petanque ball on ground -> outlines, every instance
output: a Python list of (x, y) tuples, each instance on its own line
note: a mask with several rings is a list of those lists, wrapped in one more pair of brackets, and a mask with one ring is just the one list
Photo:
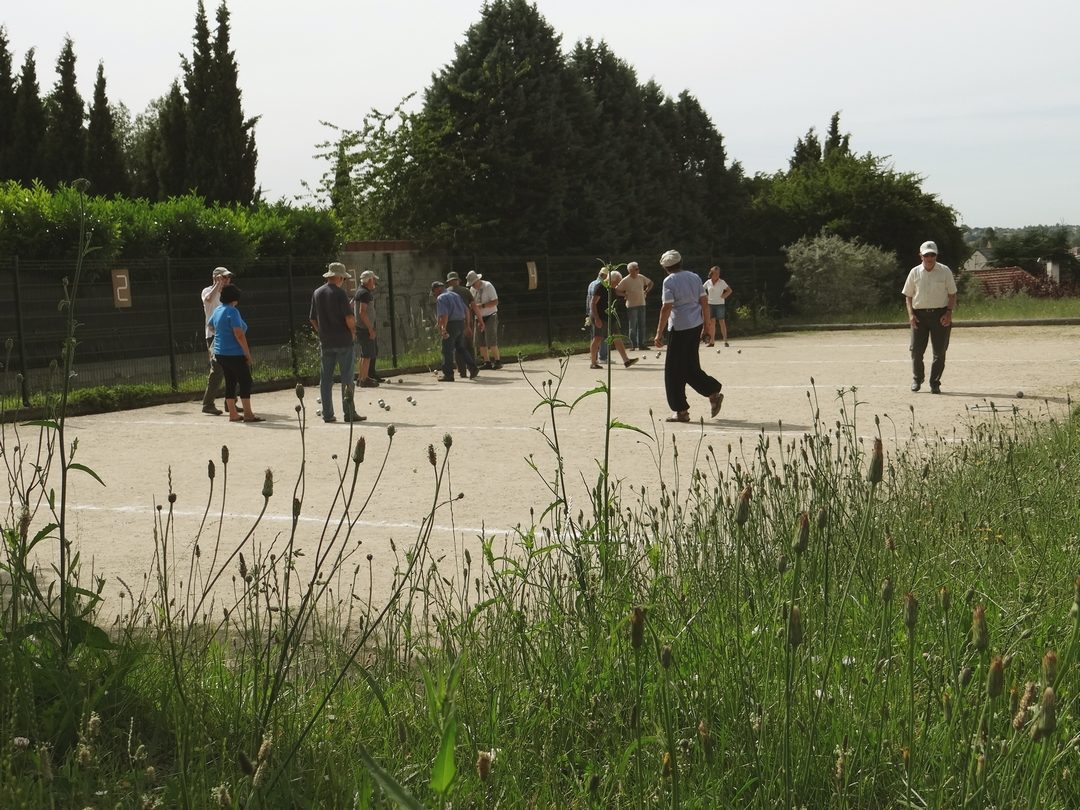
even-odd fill
[(1022, 390), (1017, 392), (1016, 397), (1016, 398), (1020, 399), (1024, 398), (1024, 393)]

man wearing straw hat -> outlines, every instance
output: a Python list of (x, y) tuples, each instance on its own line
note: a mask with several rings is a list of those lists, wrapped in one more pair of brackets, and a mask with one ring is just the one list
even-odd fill
[(339, 370), (341, 382), (343, 418), (348, 422), (361, 421), (366, 418), (356, 414), (354, 404), (354, 347), (356, 324), (349, 297), (342, 287), (343, 282), (351, 276), (341, 262), (331, 262), (322, 277), (327, 281), (313, 292), (308, 319), (319, 338), (321, 361), (320, 388), (323, 421), (329, 423), (336, 422), (333, 400), (333, 385), (335, 369)]

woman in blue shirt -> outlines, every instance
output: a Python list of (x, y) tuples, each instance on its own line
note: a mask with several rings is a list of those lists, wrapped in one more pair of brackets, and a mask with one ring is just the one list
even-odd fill
[[(246, 337), (247, 325), (238, 310), (240, 289), (230, 284), (222, 288), (220, 295), (221, 302), (211, 315), (208, 322), (214, 329), (213, 352), (224, 374), (225, 382), (225, 401), (231, 422), (263, 422), (262, 418), (255, 416), (250, 401), (252, 385), (251, 365), (252, 357)], [(244, 408), (244, 417), (240, 415), (235, 404), (238, 393)]]

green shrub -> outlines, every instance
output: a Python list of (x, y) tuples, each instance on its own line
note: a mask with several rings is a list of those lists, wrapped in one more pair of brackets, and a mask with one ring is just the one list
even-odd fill
[(855, 240), (849, 241), (834, 235), (822, 235), (804, 238), (786, 247), (787, 267), (791, 274), (788, 285), (796, 307), (800, 312), (831, 311), (850, 311), (895, 300), (900, 295), (900, 268), (893, 254)]

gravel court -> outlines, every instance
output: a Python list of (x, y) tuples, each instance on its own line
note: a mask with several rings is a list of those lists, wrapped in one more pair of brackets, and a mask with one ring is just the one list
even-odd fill
[[(828, 425), (839, 416), (838, 390), (857, 387), (859, 434), (872, 436), (874, 415), (881, 415), (885, 437), (907, 437), (913, 417), (922, 434), (949, 433), (970, 418), (986, 419), (988, 403), (1038, 416), (1051, 407), (1059, 417), (1080, 376), (1076, 351), (1080, 326), (954, 329), (941, 396), (911, 392), (906, 330), (783, 333), (732, 341), (730, 348), (701, 349), (702, 366), (724, 383), (725, 403), (719, 418), (708, 420), (706, 400), (690, 392), (691, 418), (705, 423), (666, 424), (661, 351), (635, 352), (642, 361), (627, 370), (618, 361), (612, 365), (612, 417), (652, 432), (651, 409), (658, 433), (678, 439), (683, 464), (703, 431), (707, 443), (752, 446), (761, 430), (795, 436), (811, 429), (810, 378), (814, 378), (822, 417)], [(376, 601), (388, 591), (395, 564), (389, 541), (396, 540), (399, 555), (413, 542), (434, 500), (434, 473), (426, 457), (429, 443), (442, 459), (444, 434), (452, 436), (451, 463), (442, 496), (465, 494), (436, 512), (430, 550), (450, 563), (464, 546), (478, 551), (480, 533), (505, 536), (543, 511), (553, 498), (525, 459), (531, 456), (545, 478), (552, 478), (556, 462), (538, 430), (550, 420), (522, 372), (537, 386), (558, 372), (558, 360), (539, 360), (482, 373), (476, 380), (438, 383), (433, 375), (405, 375), (376, 389), (359, 389), (359, 410), (370, 420), (353, 426), (352, 437), (364, 435), (367, 445), (356, 502), (375, 489), (350, 538), (354, 562), (363, 570), (359, 591), (366, 593), (369, 552)], [(263, 505), (261, 493), (265, 469), (274, 471), (275, 491), (254, 540), (265, 547), (288, 538), (292, 495), (303, 456), (292, 389), (254, 396), (253, 405), (265, 424), (235, 424), (199, 413), (198, 401), (69, 419), (69, 436), (79, 438), (76, 460), (97, 471), (106, 487), (75, 471), (69, 496), (70, 534), (81, 552), (85, 572), (107, 576), (106, 596), (115, 610), (119, 576), (136, 590), (153, 571), (155, 504), (166, 504), (170, 478), (177, 494), (173, 553), (184, 571), (208, 498), (207, 460), (218, 466), (213, 501), (201, 541), (205, 561), (219, 528), (225, 477), (220, 460), (222, 443), (229, 445), (230, 461), (221, 533), (223, 549), (235, 546), (247, 533)], [(307, 462), (298, 542), (311, 560), (352, 446), (348, 423), (325, 424), (315, 415), (317, 388), (305, 391), (308, 424), (304, 438)], [(595, 481), (604, 441), (604, 397), (583, 399), (571, 414), (560, 410), (557, 425), (576, 512), (587, 507), (587, 485)], [(633, 486), (656, 486), (660, 476), (643, 437), (630, 431), (614, 431), (611, 440), (612, 475)], [(571, 356), (559, 394), (568, 403), (595, 385), (606, 373), (589, 369), (587, 356)], [(374, 479), (388, 444), (387, 425), (396, 425), (391, 455), (377, 484)]]

